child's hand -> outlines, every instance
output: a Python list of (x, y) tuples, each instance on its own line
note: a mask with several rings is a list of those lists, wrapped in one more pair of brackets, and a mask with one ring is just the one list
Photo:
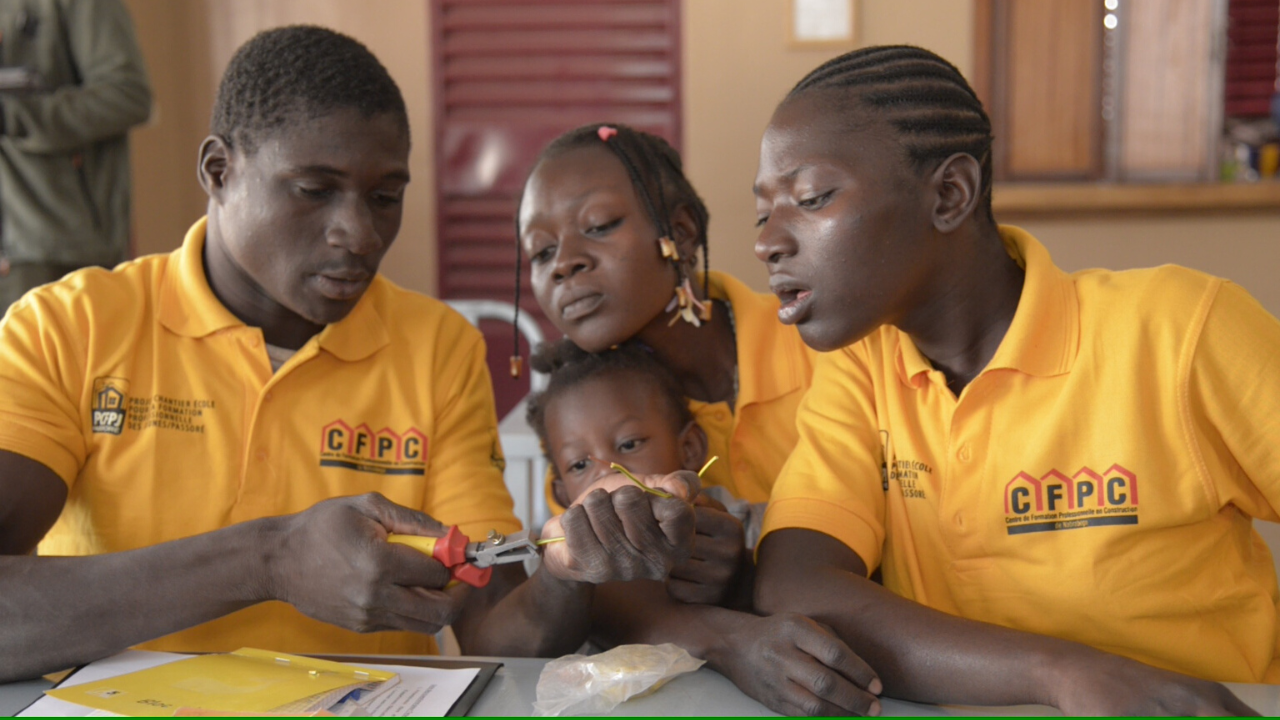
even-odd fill
[(707, 496), (700, 495), (695, 503), (696, 532), (691, 560), (673, 568), (667, 586), (670, 596), (682, 602), (733, 606), (736, 592), (742, 585), (740, 581), (749, 558), (744, 545), (745, 531), (740, 521), (725, 510), (723, 505)]

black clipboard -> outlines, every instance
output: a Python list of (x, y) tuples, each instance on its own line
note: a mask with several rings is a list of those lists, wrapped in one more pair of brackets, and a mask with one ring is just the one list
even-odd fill
[(446, 713), (446, 717), (461, 717), (467, 715), (503, 663), (499, 662), (468, 660), (434, 656), (412, 657), (399, 656), (343, 655), (315, 654), (309, 656), (332, 661), (353, 664), (372, 664), (392, 666), (397, 665), (446, 669), (475, 668), (480, 670), (466, 690)]
[[(310, 657), (352, 664), (373, 664), (394, 666), (398, 665), (418, 667), (430, 667), (444, 669), (477, 668), (479, 671), (466, 690), (455, 702), (446, 713), (445, 717), (459, 717), (466, 716), (503, 663), (499, 662), (466, 660), (431, 656), (417, 657), (395, 656), (309, 654)], [(86, 665), (82, 665), (73, 669), (55, 683), (50, 689), (58, 688)], [(14, 714), (17, 716), (29, 709), (41, 697), (37, 698)]]

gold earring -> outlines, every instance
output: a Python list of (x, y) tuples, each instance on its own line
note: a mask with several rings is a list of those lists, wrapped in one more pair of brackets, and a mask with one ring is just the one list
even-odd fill
[(667, 325), (672, 326), (681, 319), (699, 328), (703, 321), (710, 319), (710, 300), (704, 301), (699, 301), (693, 291), (689, 278), (682, 275), (682, 282), (676, 286), (674, 296), (666, 308), (667, 312), (676, 311)]
[(677, 246), (670, 238), (664, 236), (657, 239), (659, 244), (662, 257), (678, 263), (680, 261), (680, 257)]

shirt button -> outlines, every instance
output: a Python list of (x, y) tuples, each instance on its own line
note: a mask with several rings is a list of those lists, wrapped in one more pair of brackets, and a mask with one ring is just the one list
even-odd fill
[(261, 342), (260, 338), (255, 336), (256, 337), (251, 338), (250, 343), (251, 347), (256, 348), (260, 346)]
[(961, 512), (957, 512), (954, 517), (954, 521), (957, 526), (962, 527), (964, 526), (964, 521), (963, 516)]
[(261, 449), (256, 452), (256, 456), (257, 460), (262, 461), (266, 461), (268, 456), (267, 451)]
[(267, 392), (264, 397), (265, 401), (269, 402), (273, 399), (273, 395), (272, 392)]
[(959, 448), (957, 452), (957, 458), (962, 462), (969, 462), (972, 456), (969, 444), (964, 442)]

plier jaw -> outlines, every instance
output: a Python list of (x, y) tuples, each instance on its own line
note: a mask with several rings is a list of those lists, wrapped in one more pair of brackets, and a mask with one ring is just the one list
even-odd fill
[(492, 529), (485, 541), (469, 543), (466, 552), (467, 560), (478, 568), (488, 568), (494, 565), (522, 562), (529, 558), (539, 556), (537, 545), (531, 540), (529, 530), (524, 530), (507, 536)]
[(388, 542), (408, 545), (432, 557), (449, 569), (453, 580), (463, 582), (478, 588), (486, 586), (491, 579), (493, 566), (522, 561), (529, 557), (538, 557), (537, 545), (529, 538), (529, 531), (521, 531), (507, 536), (492, 529), (486, 541), (472, 542), (455, 526), (451, 526), (443, 538), (394, 534), (388, 535)]

